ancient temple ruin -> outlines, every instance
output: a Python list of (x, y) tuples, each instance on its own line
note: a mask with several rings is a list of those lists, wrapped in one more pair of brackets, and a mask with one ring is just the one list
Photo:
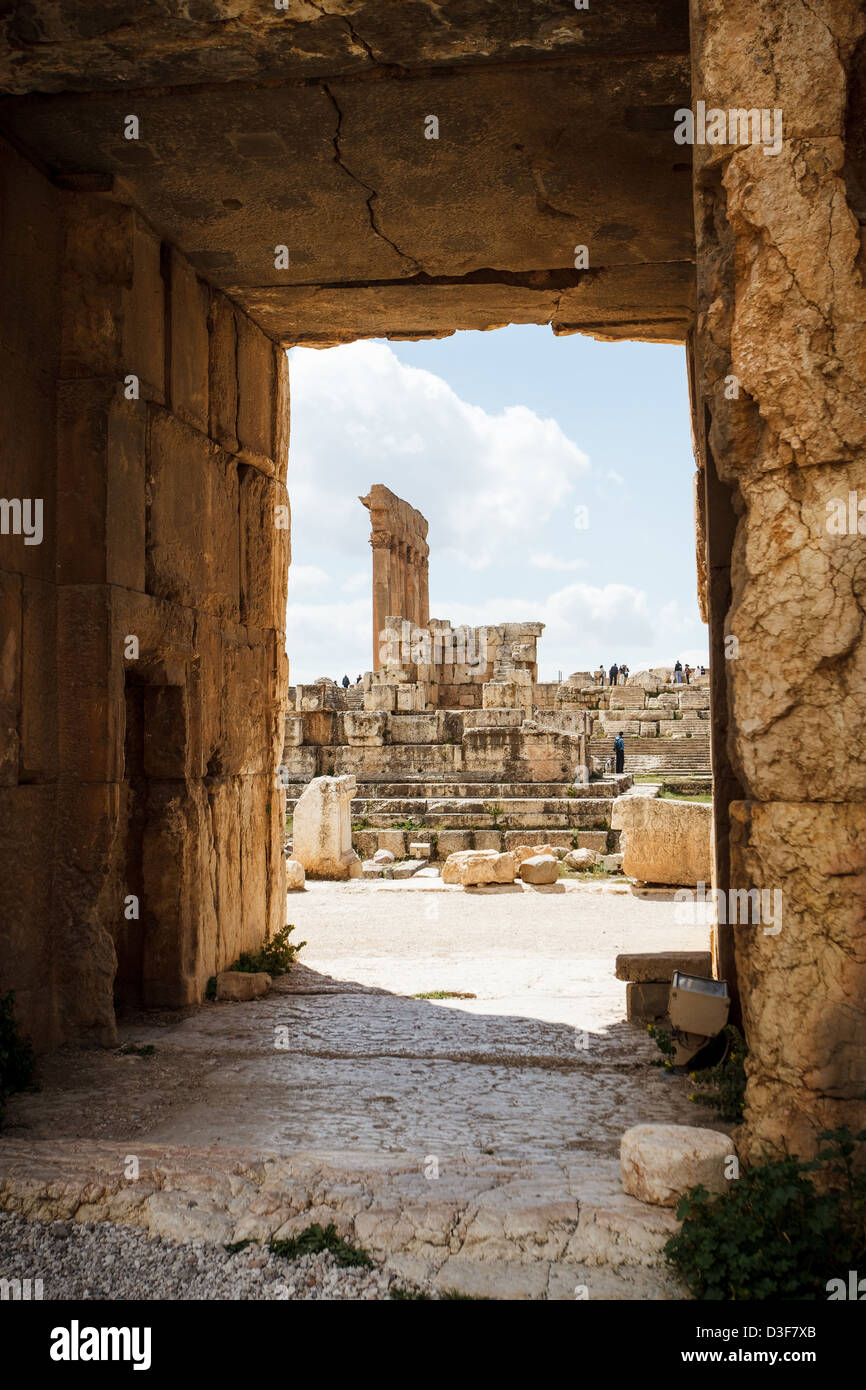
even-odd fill
[[(489, 6), (414, 4), (411, 15), (380, 0), (247, 10), (215, 0), (212, 18), (158, 6), (130, 14), (106, 3), (64, 8), (34, 0), (6, 6), (0, 19), (3, 471), (4, 526), (0, 541), (0, 826), (6, 870), (0, 879), (0, 980), (39, 1047), (115, 1035), (115, 996), (166, 1006), (201, 1000), (209, 976), (284, 921), (284, 803), (277, 786), (290, 681), (284, 635), (289, 536), (287, 348), (537, 322), (565, 334), (685, 344), (696, 457), (700, 594), (709, 627), (715, 884), (767, 887), (786, 895), (782, 936), (720, 928), (714, 967), (737, 987), (751, 1054), (745, 1144), (810, 1148), (821, 1125), (863, 1121), (866, 1045), (863, 886), (866, 869), (866, 762), (861, 751), (866, 660), (861, 533), (827, 529), (828, 506), (866, 492), (863, 231), (866, 220), (866, 19), (857, 0), (625, 3), (579, 10), (555, 0)], [(515, 784), (539, 786), (581, 763), (593, 708), (578, 681), (570, 729), (536, 692), (498, 653), (484, 680), (432, 679), (412, 657), (394, 682), (372, 678), (360, 708), (344, 709), (330, 692), (295, 691), (298, 772), (333, 760), (402, 775), (433, 749), (466, 783), (497, 782), (506, 752)], [(414, 532), (397, 535), (397, 566), (379, 578), (383, 603), (419, 577), (407, 621), (432, 632), (421, 594), (422, 547)], [(721, 143), (674, 141), (677, 113), (703, 103), (744, 115)], [(664, 743), (661, 696), (645, 692), (629, 711), (641, 743)], [(784, 135), (775, 151), (748, 135), (749, 111), (783, 114)], [(27, 544), (13, 503), (42, 503), (41, 543)]]
[(373, 552), (373, 663), (376, 670), (383, 663), (380, 649), (388, 615), (399, 614), (410, 622), (424, 627), (429, 618), (429, 590), (427, 522), (421, 514), (381, 484), (373, 485), (367, 496), (360, 499), (370, 512), (371, 528), (370, 542)]

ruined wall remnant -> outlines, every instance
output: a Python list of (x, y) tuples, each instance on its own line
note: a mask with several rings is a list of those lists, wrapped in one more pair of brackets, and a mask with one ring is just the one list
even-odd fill
[(18, 1020), (40, 1046), (82, 1035), (113, 1038), (115, 1003), (174, 1007), (200, 1000), (208, 978), (285, 921), (282, 799), (272, 785), (282, 743), (287, 672), (284, 635), (289, 533), (285, 484), (287, 392), (286, 356), (128, 205), (106, 192), (60, 191), (3, 144), (3, 396), (5, 421), (3, 492), (42, 499), (45, 536), (31, 547), (12, 534), (0, 538), (4, 702), (0, 831), (5, 862), (22, 870), (1, 875), (0, 989), (15, 988)]
[(428, 523), (421, 513), (380, 483), (372, 486), (368, 495), (359, 499), (370, 512), (371, 524), (370, 544), (373, 550), (373, 667), (376, 671), (383, 664), (382, 647), (387, 640), (385, 631), (388, 618), (395, 617), (423, 627), (429, 621)]
[(717, 777), (717, 834), (728, 816), (726, 886), (782, 892), (783, 928), (774, 936), (740, 925), (720, 942), (735, 962), (749, 1053), (745, 1146), (758, 1155), (766, 1145), (808, 1152), (820, 1128), (843, 1123), (863, 1125), (866, 1084), (866, 760), (862, 734), (866, 679), (866, 564), (858, 513), (852, 527), (848, 499), (866, 497), (866, 390), (863, 167), (862, 163), (864, 14), (857, 1), (717, 4), (692, 0), (693, 98), (714, 106), (779, 111), (785, 132), (781, 150), (769, 156), (757, 145), (694, 148), (699, 301), (696, 342), (696, 431), (705, 474), (711, 637), (715, 749), (724, 748), (724, 778)]

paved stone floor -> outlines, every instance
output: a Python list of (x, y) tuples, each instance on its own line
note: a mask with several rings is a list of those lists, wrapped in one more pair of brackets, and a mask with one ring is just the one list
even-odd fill
[[(68, 1048), (47, 1063), (42, 1092), (13, 1100), (0, 1150), (0, 1192), (10, 1209), (28, 1209), (20, 1193), (29, 1163), (29, 1191), (40, 1195), (30, 1214), (98, 1217), (118, 1212), (168, 1238), (226, 1239), (298, 1228), (312, 1219), (339, 1217), (373, 1252), (415, 1277), (525, 1296), (559, 1296), (590, 1268), (601, 1297), (666, 1297), (672, 1289), (651, 1266), (671, 1225), (671, 1214), (643, 1207), (619, 1191), (617, 1154), (622, 1130), (643, 1121), (713, 1124), (687, 1100), (687, 1084), (649, 1065), (658, 1052), (643, 1032), (625, 1023), (625, 985), (613, 978), (618, 951), (706, 947), (707, 930), (676, 923), (671, 893), (634, 890), (624, 883), (571, 881), (543, 889), (508, 887), (466, 891), (431, 881), (315, 883), (289, 899), (289, 919), (306, 942), (299, 966), (262, 1001), (206, 1005), (185, 1015), (129, 1020), (122, 1039), (156, 1046), (150, 1058)], [(142, 1156), (147, 1180), (136, 1189), (116, 1180), (121, 1150)], [(62, 1174), (77, 1198), (45, 1205)], [(410, 997), (438, 990), (476, 996), (436, 1001)], [(104, 1197), (93, 1202), (93, 1172), (100, 1171)], [(214, 1194), (234, 1164), (224, 1199)], [(80, 1195), (89, 1167), (92, 1192)]]

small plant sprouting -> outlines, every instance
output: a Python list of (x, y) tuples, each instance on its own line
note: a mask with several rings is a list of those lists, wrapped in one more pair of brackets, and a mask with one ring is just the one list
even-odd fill
[(373, 1261), (366, 1251), (353, 1245), (340, 1237), (333, 1223), (323, 1228), (318, 1222), (306, 1228), (296, 1236), (280, 1240), (271, 1240), (267, 1246), (273, 1254), (291, 1261), (308, 1254), (329, 1252), (340, 1267), (374, 1268)]
[(229, 969), (245, 973), (266, 973), (273, 976), (280, 976), (288, 973), (299, 952), (307, 944), (305, 940), (295, 944), (289, 942), (289, 934), (295, 930), (294, 925), (286, 925), (281, 929), (256, 952), (243, 952)]

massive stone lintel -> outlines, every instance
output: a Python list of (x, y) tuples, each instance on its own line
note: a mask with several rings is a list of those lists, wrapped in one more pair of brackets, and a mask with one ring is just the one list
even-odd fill
[(370, 513), (372, 527), (370, 541), (373, 551), (373, 669), (378, 670), (381, 665), (380, 651), (388, 619), (394, 617), (406, 620), (419, 626), (425, 626), (429, 620), (429, 601), (427, 521), (420, 512), (381, 484), (375, 484), (361, 501)]

